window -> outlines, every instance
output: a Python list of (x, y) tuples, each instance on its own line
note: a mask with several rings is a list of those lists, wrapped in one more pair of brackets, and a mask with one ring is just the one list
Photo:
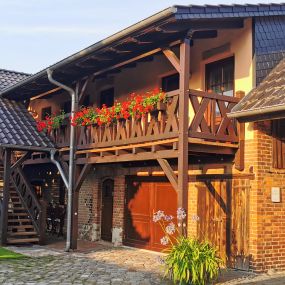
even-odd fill
[(281, 119), (283, 120), (276, 120), (272, 121), (272, 144), (273, 142), (272, 160), (273, 166), (274, 168), (283, 169), (285, 168), (285, 131), (284, 133), (285, 125), (285, 119)]
[(213, 92), (229, 96), (234, 96), (234, 57), (230, 57), (230, 58), (225, 59), (214, 62), (206, 65), (206, 91), (209, 92)]
[(167, 92), (173, 91), (179, 89), (179, 73), (178, 73), (168, 76), (162, 78), (162, 82), (161, 87), (162, 85), (162, 91)]
[(114, 88), (109, 88), (111, 89), (108, 89), (101, 91), (100, 96), (100, 107), (104, 106), (102, 105), (107, 105), (105, 106), (110, 107), (114, 105)]
[(48, 107), (42, 108), (41, 115), (41, 119), (44, 120), (45, 120), (46, 116), (51, 116), (52, 110), (50, 106)]

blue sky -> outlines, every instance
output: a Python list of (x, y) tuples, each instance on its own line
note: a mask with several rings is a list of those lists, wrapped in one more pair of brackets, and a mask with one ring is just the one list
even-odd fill
[[(176, 4), (182, 4), (186, 5), (193, 4), (230, 4), (233, 2), (221, 0), (218, 1), (214, 0), (202, 1), (192, 0), (146, 0), (142, 1), (134, 0), (46, 0), (0, 0), (0, 9), (1, 13), (0, 22), (0, 68), (4, 68), (31, 73), (34, 73), (80, 50), (118, 31), (163, 9)], [(234, 2), (239, 4), (244, 3), (276, 3), (281, 2), (272, 0), (266, 1), (239, 0)]]

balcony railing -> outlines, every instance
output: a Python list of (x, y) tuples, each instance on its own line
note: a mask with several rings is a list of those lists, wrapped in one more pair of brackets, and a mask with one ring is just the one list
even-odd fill
[[(131, 119), (120, 121), (116, 124), (111, 124), (107, 126), (101, 126), (95, 125), (87, 127), (78, 127), (77, 136), (77, 148), (82, 150), (87, 149), (128, 145), (156, 141), (178, 137), (179, 123), (178, 114), (179, 92), (178, 90), (168, 94), (168, 101), (165, 108), (158, 108), (141, 119)], [(194, 90), (190, 90), (189, 95), (189, 137), (215, 142), (226, 142), (235, 144), (239, 141), (235, 122), (227, 117), (227, 114), (239, 100), (238, 98)], [(59, 129), (52, 132), (51, 136), (53, 140), (59, 148), (69, 147), (69, 124), (68, 122)]]

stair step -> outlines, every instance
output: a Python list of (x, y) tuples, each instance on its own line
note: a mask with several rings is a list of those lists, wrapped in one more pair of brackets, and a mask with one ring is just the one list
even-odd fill
[(29, 231), (20, 231), (18, 232), (8, 232), (8, 236), (36, 236), (38, 235), (37, 232), (33, 231), (27, 232)]
[(28, 217), (29, 215), (30, 214), (19, 212), (21, 213), (8, 213), (8, 216), (24, 216)]
[(9, 231), (15, 229), (32, 229), (35, 227), (31, 224), (29, 225), (9, 225), (8, 228)]
[(31, 222), (31, 219), (8, 219), (8, 223), (14, 223), (19, 222), (17, 223), (27, 222)]
[(14, 239), (9, 239), (7, 240), (7, 244), (13, 244), (28, 243), (34, 243), (39, 242), (39, 238), (25, 238), (21, 239), (13, 238)]

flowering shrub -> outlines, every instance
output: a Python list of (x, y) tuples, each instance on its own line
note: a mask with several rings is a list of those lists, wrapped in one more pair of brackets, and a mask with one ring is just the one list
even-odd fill
[(60, 127), (63, 121), (64, 117), (64, 113), (63, 111), (60, 115), (54, 116), (47, 116), (46, 115), (45, 120), (37, 122), (37, 130), (40, 132), (49, 132), (53, 129), (56, 129)]
[(71, 124), (75, 126), (88, 126), (93, 124), (104, 125), (117, 122), (122, 119), (126, 120), (131, 117), (139, 119), (149, 112), (154, 109), (156, 104), (159, 102), (166, 102), (166, 97), (164, 92), (158, 90), (154, 90), (151, 92), (149, 92), (144, 95), (141, 95), (133, 93), (131, 94), (130, 99), (121, 103), (117, 102), (111, 107), (107, 108), (104, 104), (102, 108), (83, 108), (78, 112), (75, 113), (73, 117), (71, 117)]
[(186, 213), (184, 209), (178, 207), (177, 214), (177, 223), (174, 222), (174, 217), (166, 215), (163, 210), (157, 211), (153, 216), (153, 221), (160, 224), (165, 235), (160, 240), (161, 244), (168, 247), (165, 251), (167, 252), (167, 256), (162, 260), (166, 268), (165, 272), (175, 283), (182, 284), (204, 285), (218, 276), (220, 267), (222, 261), (217, 253), (217, 249), (207, 241), (200, 241), (196, 238), (186, 237)]

